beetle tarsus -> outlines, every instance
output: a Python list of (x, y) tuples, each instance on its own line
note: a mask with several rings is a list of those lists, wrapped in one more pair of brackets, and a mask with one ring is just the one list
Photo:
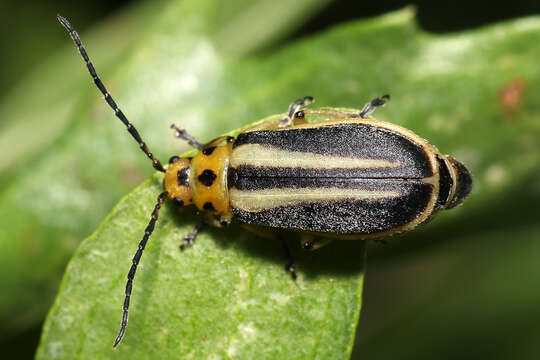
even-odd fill
[(311, 96), (305, 96), (305, 97), (298, 99), (292, 103), (289, 107), (287, 115), (281, 121), (279, 125), (279, 127), (287, 127), (293, 124), (293, 120), (295, 116), (296, 113), (304, 106), (311, 104), (315, 101), (313, 97)]
[(204, 221), (199, 221), (195, 226), (193, 230), (184, 236), (182, 244), (179, 246), (182, 251), (188, 246), (192, 246), (197, 236), (201, 229), (204, 225)]
[(291, 273), (291, 276), (293, 280), (296, 280), (297, 276), (296, 271), (296, 264), (293, 262), (287, 262), (285, 265), (285, 269), (286, 271)]
[(292, 256), (289, 248), (287, 243), (285, 239), (281, 239), (282, 244), (284, 251), (286, 260), (285, 265), (285, 270), (290, 273), (293, 280), (296, 280), (297, 276), (296, 271), (296, 264)]
[(183, 127), (179, 127), (174, 124), (173, 124), (169, 127), (174, 130), (175, 130), (175, 136), (188, 142), (188, 144), (195, 148), (199, 149), (203, 149), (203, 145), (194, 137), (189, 134)]
[(189, 235), (186, 235), (183, 240), (182, 244), (179, 246), (180, 250), (184, 251), (186, 247), (189, 247), (193, 245), (195, 237), (189, 237)]
[(382, 96), (374, 99), (370, 102), (368, 103), (364, 106), (359, 114), (359, 117), (364, 119), (368, 117), (374, 112), (377, 107), (380, 107), (385, 106), (386, 102), (390, 100), (390, 95), (386, 94)]

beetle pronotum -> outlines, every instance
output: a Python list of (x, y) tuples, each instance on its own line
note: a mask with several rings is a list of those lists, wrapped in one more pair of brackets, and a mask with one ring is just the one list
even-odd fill
[[(179, 206), (194, 205), (206, 215), (184, 239), (181, 248), (192, 244), (201, 228), (206, 224), (219, 227), (227, 226), (233, 218), (238, 222), (261, 231), (292, 231), (300, 233), (300, 240), (304, 248), (312, 249), (322, 246), (327, 238), (354, 239), (376, 239), (408, 231), (430, 220), (439, 210), (452, 208), (463, 202), (470, 192), (473, 182), (467, 168), (453, 157), (442, 154), (425, 140), (409, 130), (394, 124), (368, 118), (376, 107), (383, 106), (390, 96), (386, 95), (370, 102), (359, 112), (348, 112), (331, 109), (301, 109), (313, 101), (312, 97), (307, 96), (292, 103), (283, 118), (250, 128), (235, 137), (219, 137), (203, 145), (179, 126), (171, 125), (176, 135), (200, 151), (193, 158), (172, 156), (166, 168), (153, 156), (135, 128), (118, 107), (98, 76), (77, 33), (65, 18), (58, 16), (58, 20), (67, 30), (74, 41), (95, 83), (107, 102), (146, 155), (151, 159), (153, 167), (164, 174), (164, 191), (160, 194), (142, 239), (134, 256), (127, 277), (121, 327), (114, 343), (115, 348), (123, 338), (127, 326), (129, 305), (133, 281), (139, 261), (157, 220), (159, 211), (167, 198)], [(285, 267), (295, 279), (295, 265), (286, 244), (282, 239), (287, 259)], [(307, 115), (323, 115), (327, 121), (315, 123), (307, 122)]]

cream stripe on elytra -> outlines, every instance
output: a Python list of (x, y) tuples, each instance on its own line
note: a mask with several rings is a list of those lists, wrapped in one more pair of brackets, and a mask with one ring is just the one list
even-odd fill
[(370, 159), (349, 157), (335, 156), (285, 150), (266, 145), (252, 144), (245, 144), (234, 149), (234, 154), (231, 159), (231, 167), (237, 167), (242, 165), (247, 166), (299, 168), (310, 169), (334, 169), (343, 168), (347, 169), (360, 168), (395, 168), (404, 166), (401, 162), (378, 159)]
[(351, 201), (388, 198), (398, 197), (402, 195), (399, 191), (372, 191), (360, 189), (342, 188), (284, 188), (247, 191), (239, 190), (232, 187), (229, 191), (231, 206), (235, 208), (253, 212), (267, 210), (278, 207), (289, 206), (293, 206), (302, 203), (309, 203), (331, 201), (340, 201), (347, 200)]

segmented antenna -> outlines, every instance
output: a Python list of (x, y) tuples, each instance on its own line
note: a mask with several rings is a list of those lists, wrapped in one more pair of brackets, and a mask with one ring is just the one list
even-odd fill
[(115, 340), (113, 347), (115, 347), (119, 344), (123, 337), (128, 323), (128, 313), (133, 282), (139, 262), (148, 240), (154, 229), (160, 209), (167, 197), (167, 192), (162, 192), (158, 197), (156, 205), (151, 215), (151, 218), (147, 226), (143, 237), (138, 245), (138, 249), (132, 260), (132, 265), (128, 273), (125, 291), (125, 298), (123, 306), (123, 313), (120, 330)]
[(94, 67), (90, 60), (77, 32), (73, 28), (69, 22), (63, 17), (57, 14), (57, 19), (66, 29), (75, 43), (81, 55), (85, 62), (89, 72), (93, 79), (95, 84), (104, 96), (104, 98), (110, 107), (114, 110), (115, 114), (124, 124), (127, 128), (128, 131), (137, 142), (142, 151), (151, 159), (154, 168), (159, 171), (166, 172), (162, 165), (149, 150), (147, 146), (140, 136), (135, 127), (131, 124), (123, 113), (119, 108), (98, 76)]

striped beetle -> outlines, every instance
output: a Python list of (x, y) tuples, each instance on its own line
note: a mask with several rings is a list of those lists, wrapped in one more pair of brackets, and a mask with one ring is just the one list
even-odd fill
[[(249, 128), (235, 138), (223, 136), (203, 145), (179, 126), (172, 125), (176, 135), (200, 151), (193, 157), (172, 156), (165, 168), (152, 154), (138, 132), (118, 107), (99, 78), (77, 33), (66, 19), (58, 14), (58, 20), (66, 28), (76, 45), (95, 83), (107, 102), (146, 155), (150, 158), (155, 169), (164, 173), (164, 191), (160, 194), (127, 276), (121, 327), (114, 343), (114, 348), (121, 342), (127, 326), (129, 303), (136, 269), (148, 240), (153, 231), (161, 207), (167, 198), (179, 206), (194, 205), (206, 215), (184, 239), (180, 249), (192, 244), (201, 228), (206, 224), (221, 227), (228, 225), (233, 218), (255, 232), (271, 233), (275, 230), (299, 232), (302, 246), (308, 249), (315, 249), (325, 244), (328, 238), (351, 239), (376, 239), (408, 231), (430, 220), (440, 209), (450, 209), (462, 203), (471, 191), (472, 181), (470, 173), (462, 163), (450, 156), (442, 154), (424, 139), (409, 130), (394, 124), (369, 118), (370, 114), (389, 99), (388, 95), (375, 99), (364, 106), (360, 112), (351, 112), (332, 109), (301, 109), (313, 101), (312, 97), (307, 96), (292, 103), (285, 117)], [(295, 266), (285, 241), (281, 239), (287, 256), (286, 269), (295, 278)], [(310, 123), (307, 119), (308, 115), (325, 118), (322, 122)]]

